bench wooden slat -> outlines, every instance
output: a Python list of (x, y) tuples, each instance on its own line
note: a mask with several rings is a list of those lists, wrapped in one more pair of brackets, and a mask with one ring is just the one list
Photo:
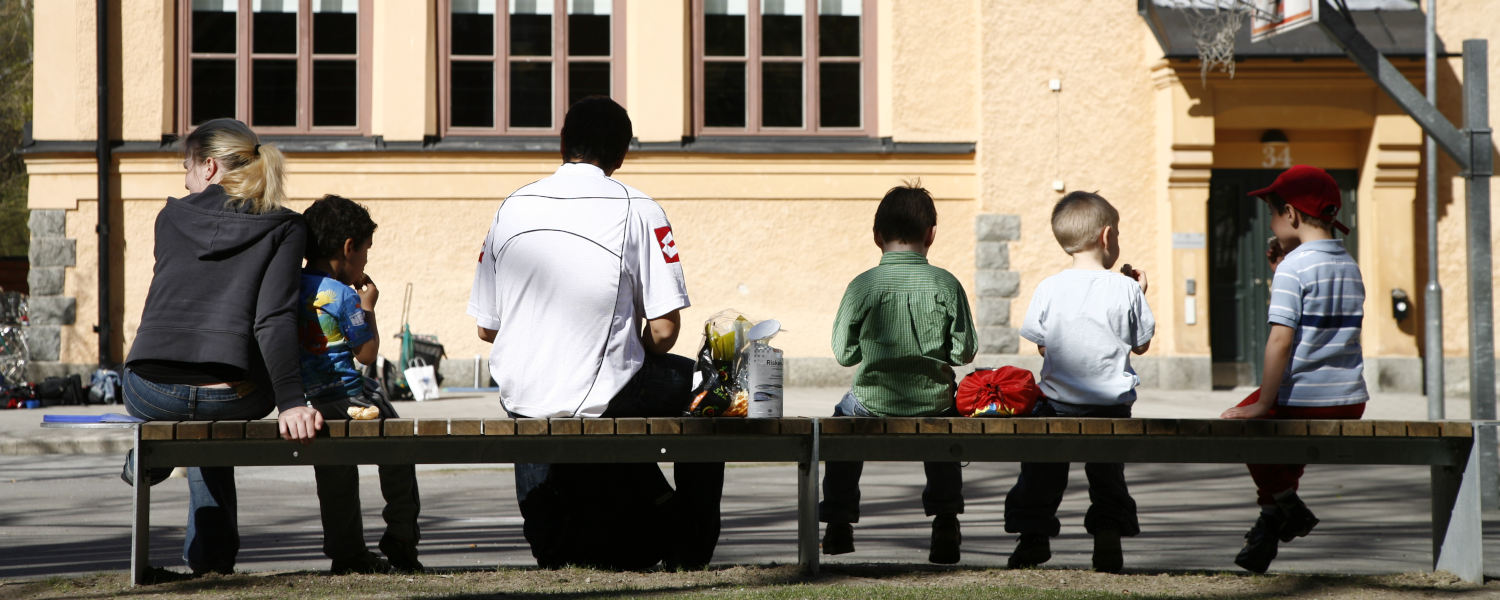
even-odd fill
[(918, 424), (918, 433), (927, 434), (946, 434), (951, 433), (951, 424), (948, 419), (939, 417), (928, 417), (919, 419)]
[(1274, 436), (1278, 435), (1278, 429), (1283, 420), (1265, 419), (1242, 420), (1244, 427), (1244, 435), (1251, 436)]
[(214, 421), (211, 426), (211, 438), (216, 440), (221, 439), (245, 439), (245, 427), (246, 421)]
[(176, 424), (175, 435), (175, 439), (182, 440), (204, 440), (209, 439), (209, 432), (210, 422), (202, 421), (185, 421)]
[(1373, 435), (1374, 428), (1372, 422), (1360, 420), (1340, 420), (1341, 431), (1341, 435), (1347, 437), (1368, 437)]
[(332, 421), (325, 421), (325, 427), (328, 432), (328, 436), (334, 438), (339, 438), (348, 437), (349, 420), (334, 420)]
[(776, 419), (756, 418), (720, 418), (714, 420), (714, 433), (735, 434), (773, 435), (779, 434), (779, 424)]
[(153, 421), (144, 423), (140, 426), (140, 435), (143, 440), (173, 440), (176, 422), (164, 421)]
[(883, 419), (863, 417), (855, 417), (851, 418), (838, 418), (834, 420), (845, 421), (849, 424), (849, 433), (858, 434), (880, 434), (886, 432), (886, 423)]
[(1039, 418), (1019, 418), (1014, 420), (1014, 430), (1016, 434), (1047, 434), (1047, 420)]
[(1308, 435), (1312, 436), (1333, 437), (1341, 435), (1342, 425), (1342, 421), (1333, 419), (1306, 420), (1307, 425)]
[(1212, 435), (1214, 422), (1224, 421), (1220, 419), (1182, 419), (1177, 421), (1177, 434), (1183, 436), (1207, 436)]
[(616, 421), (612, 418), (590, 418), (582, 420), (582, 433), (585, 435), (614, 435), (616, 428)]
[(1309, 436), (1309, 425), (1308, 421), (1300, 419), (1291, 419), (1289, 420), (1274, 420), (1276, 434), (1286, 436)]
[(1411, 421), (1407, 423), (1407, 435), (1411, 437), (1439, 437), (1441, 434), (1441, 423), (1430, 421)]
[(1145, 432), (1145, 422), (1140, 419), (1121, 419), (1113, 421), (1113, 433), (1117, 435), (1143, 435)]
[(919, 419), (915, 418), (900, 417), (885, 418), (885, 433), (902, 434), (916, 434), (919, 429)]
[(540, 419), (524, 418), (522, 419), (515, 419), (515, 435), (545, 435), (549, 433), (548, 419)]
[(518, 434), (517, 419), (507, 418), (501, 419), (484, 419), (482, 422), (482, 435), (489, 436), (512, 436)]
[(1147, 435), (1177, 435), (1178, 431), (1178, 422), (1174, 419), (1151, 419), (1145, 421), (1145, 430)]
[(952, 434), (979, 434), (983, 433), (983, 427), (984, 423), (979, 419), (958, 417), (949, 419)]
[(1052, 434), (1075, 435), (1081, 433), (1082, 419), (1078, 418), (1057, 418), (1046, 418), (1047, 429), (1047, 433)]
[(682, 424), (683, 418), (667, 417), (665, 418), (647, 418), (649, 432), (653, 435), (662, 435), (681, 434), (683, 430)]
[(685, 435), (711, 435), (714, 431), (714, 418), (682, 418), (681, 433)]
[(1407, 428), (1405, 421), (1394, 421), (1383, 420), (1372, 422), (1374, 427), (1374, 435), (1378, 437), (1405, 437)]
[(348, 437), (380, 437), (381, 434), (382, 424), (380, 420), (352, 420), (347, 422), (347, 433)]
[(1110, 435), (1114, 433), (1114, 425), (1112, 421), (1108, 419), (1091, 418), (1081, 419), (1081, 433), (1087, 435)]
[(821, 419), (820, 426), (820, 433), (828, 435), (839, 435), (853, 433), (853, 423), (854, 419), (845, 417), (839, 417), (837, 418), (827, 418)]
[(272, 420), (254, 420), (246, 423), (245, 434), (245, 439), (277, 439), (279, 436), (279, 422)]
[(645, 435), (648, 431), (648, 421), (644, 418), (620, 418), (615, 420), (616, 435)]
[(449, 432), (449, 422), (445, 419), (421, 419), (416, 421), (416, 436), (447, 436)]
[(552, 435), (582, 435), (582, 418), (553, 418), (547, 420), (549, 425), (549, 430)]
[(1013, 434), (1017, 432), (1016, 425), (1017, 421), (1011, 418), (983, 418), (974, 420), (982, 422), (984, 434)]
[(386, 437), (412, 437), (415, 432), (415, 422), (411, 419), (383, 419), (384, 423), (383, 432)]
[(1464, 421), (1443, 421), (1441, 424), (1441, 432), (1443, 437), (1473, 437), (1472, 423)]
[[(1247, 421), (1236, 419), (1219, 419), (1207, 421), (1208, 434), (1217, 437), (1234, 437), (1246, 435), (1246, 427)], [(1201, 420), (1195, 420), (1189, 427), (1196, 427)], [(1179, 430), (1183, 426), (1179, 423)]]
[(813, 427), (813, 421), (809, 418), (783, 418), (779, 420), (779, 432), (784, 435), (811, 435)]
[(483, 421), (480, 419), (449, 419), (449, 435), (458, 436), (477, 436), (482, 434), (483, 430)]

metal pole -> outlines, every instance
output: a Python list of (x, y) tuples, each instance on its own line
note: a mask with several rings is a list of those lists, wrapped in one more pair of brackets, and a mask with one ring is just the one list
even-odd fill
[[(1442, 289), (1438, 277), (1438, 236), (1437, 232), (1438, 210), (1438, 150), (1435, 140), (1430, 136), (1426, 136), (1425, 156), (1426, 170), (1426, 223), (1428, 280), (1425, 291), (1424, 305), (1425, 341), (1424, 347), (1425, 389), (1428, 401), (1428, 419), (1440, 420), (1445, 418), (1445, 397), (1443, 363), (1443, 340)], [(1437, 102), (1436, 85), (1435, 27), (1437, 0), (1427, 0), (1425, 52), (1426, 56), (1425, 93), (1428, 102), (1434, 106)]]
[[(1488, 114), (1487, 71), (1487, 40), (1471, 39), (1463, 41), (1463, 58), (1464, 124), (1469, 146), (1468, 167), (1465, 174), (1467, 187), (1467, 243), (1470, 359), (1469, 364), (1471, 419), (1492, 420), (1496, 418), (1495, 359), (1494, 342), (1490, 191), (1490, 177), (1493, 172), (1492, 140)], [(1479, 447), (1482, 504), (1487, 509), (1500, 506), (1500, 487), (1496, 486), (1497, 464), (1496, 429), (1492, 427), (1475, 427), (1476, 443)]]
[(109, 175), (112, 161), (110, 144), (108, 112), (109, 106), (108, 35), (108, 0), (96, 0), (96, 80), (97, 96), (96, 147), (98, 198), (96, 231), (97, 235), (98, 280), (97, 285), (98, 315), (98, 356), (101, 369), (113, 366), (110, 343), (111, 334), (110, 321), (110, 259), (109, 210), (110, 204)]

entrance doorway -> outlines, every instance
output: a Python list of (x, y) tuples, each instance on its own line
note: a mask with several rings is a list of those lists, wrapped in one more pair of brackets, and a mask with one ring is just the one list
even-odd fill
[[(1270, 235), (1269, 214), (1264, 203), (1247, 197), (1247, 193), (1269, 186), (1282, 170), (1242, 169), (1215, 169), (1211, 174), (1208, 212), (1208, 239), (1210, 304), (1209, 309), (1211, 355), (1213, 363), (1213, 383), (1215, 387), (1259, 385), (1263, 368), (1265, 343), (1269, 332), (1266, 316), (1272, 272), (1265, 258)], [(1358, 206), (1355, 197), (1358, 175), (1356, 170), (1329, 170), (1343, 193), (1343, 205), (1338, 219), (1347, 225), (1355, 224)], [(1358, 259), (1358, 241), (1356, 235), (1345, 242), (1351, 255)]]

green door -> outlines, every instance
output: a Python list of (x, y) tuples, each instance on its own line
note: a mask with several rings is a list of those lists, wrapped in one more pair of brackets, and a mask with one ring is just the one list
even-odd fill
[[(1266, 319), (1272, 273), (1265, 257), (1270, 230), (1268, 209), (1264, 203), (1246, 196), (1249, 192), (1269, 186), (1282, 170), (1246, 170), (1222, 169), (1212, 171), (1208, 212), (1209, 287), (1210, 295), (1209, 317), (1211, 350), (1216, 384), (1258, 385), (1261, 378), (1265, 343), (1269, 330)], [(1358, 214), (1355, 193), (1358, 178), (1355, 170), (1332, 170), (1331, 174), (1338, 183), (1344, 195), (1339, 220), (1352, 228)], [(1357, 235), (1346, 240), (1349, 251), (1358, 259)]]

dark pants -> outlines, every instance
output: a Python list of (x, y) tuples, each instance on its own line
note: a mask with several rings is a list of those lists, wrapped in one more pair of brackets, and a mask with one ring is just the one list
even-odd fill
[[(1247, 464), (1248, 469), (1257, 488), (1257, 503), (1262, 506), (1275, 505), (1275, 495), (1289, 490), (1296, 491), (1299, 487), (1305, 464)], [(1350, 405), (1318, 407), (1302, 407), (1277, 405), (1263, 418), (1272, 419), (1358, 419), (1362, 417), (1365, 407), (1364, 403)], [(1258, 389), (1237, 406), (1244, 406), (1257, 402), (1260, 396)]]
[[(1068, 483), (1069, 463), (1022, 463), (1018, 481), (1005, 498), (1005, 530), (1012, 533), (1058, 535), (1061, 526), (1056, 514)], [(1113, 530), (1126, 537), (1139, 534), (1137, 507), (1127, 488), (1122, 463), (1085, 463), (1085, 471), (1089, 485), (1090, 506), (1084, 520), (1085, 530), (1091, 534), (1104, 530)], [(1131, 411), (1130, 405), (1101, 406), (1073, 405), (1045, 399), (1037, 405), (1033, 417), (1078, 417), (1129, 418)]]
[[(250, 420), (265, 417), (276, 408), (268, 385), (258, 388), (252, 384), (243, 384), (235, 388), (156, 383), (143, 378), (127, 368), (122, 377), (122, 389), (127, 411), (133, 416), (149, 420), (183, 421), (188, 420)], [(194, 572), (232, 572), (241, 542), (237, 530), (237, 497), (233, 467), (190, 467), (188, 471), (190, 502), (183, 552), (183, 559)]]
[[(674, 463), (674, 492), (655, 463), (555, 464), (516, 463), (515, 467), (516, 491), (524, 522), (525, 535), (540, 565), (546, 567), (579, 564), (609, 568), (642, 569), (663, 561), (670, 567), (701, 568), (709, 563), (720, 532), (720, 508), (724, 471), (723, 462), (683, 463)], [(693, 362), (688, 358), (670, 355), (648, 355), (641, 369), (612, 400), (602, 416), (607, 418), (681, 416), (689, 403)], [(604, 522), (600, 527), (585, 527), (589, 518)], [(651, 533), (637, 533), (639, 527)]]
[[(859, 521), (859, 509), (860, 495), (859, 483), (864, 462), (827, 462), (823, 488), (824, 499), (819, 506), (819, 517), (822, 522), (854, 523)], [(928, 516), (964, 513), (961, 464), (957, 462), (923, 462), (927, 481), (922, 494), (924, 513)], [(835, 408), (833, 417), (870, 417), (874, 415), (866, 410), (850, 392)], [(936, 416), (955, 416), (955, 412)]]
[[(357, 465), (318, 465), (314, 467), (324, 536), (323, 553), (333, 560), (355, 560), (366, 552), (359, 495), (359, 474)], [(399, 465), (382, 465), (378, 466), (381, 491), (386, 505), (381, 513), (387, 526), (379, 545), (384, 553), (391, 555), (399, 550), (401, 556), (415, 556), (415, 548), (420, 537), (417, 519), (421, 505), (413, 464)], [(326, 420), (348, 420), (348, 407), (373, 405), (380, 408), (382, 418), (400, 418), (373, 380), (365, 379), (365, 397), (314, 401), (314, 406)]]

